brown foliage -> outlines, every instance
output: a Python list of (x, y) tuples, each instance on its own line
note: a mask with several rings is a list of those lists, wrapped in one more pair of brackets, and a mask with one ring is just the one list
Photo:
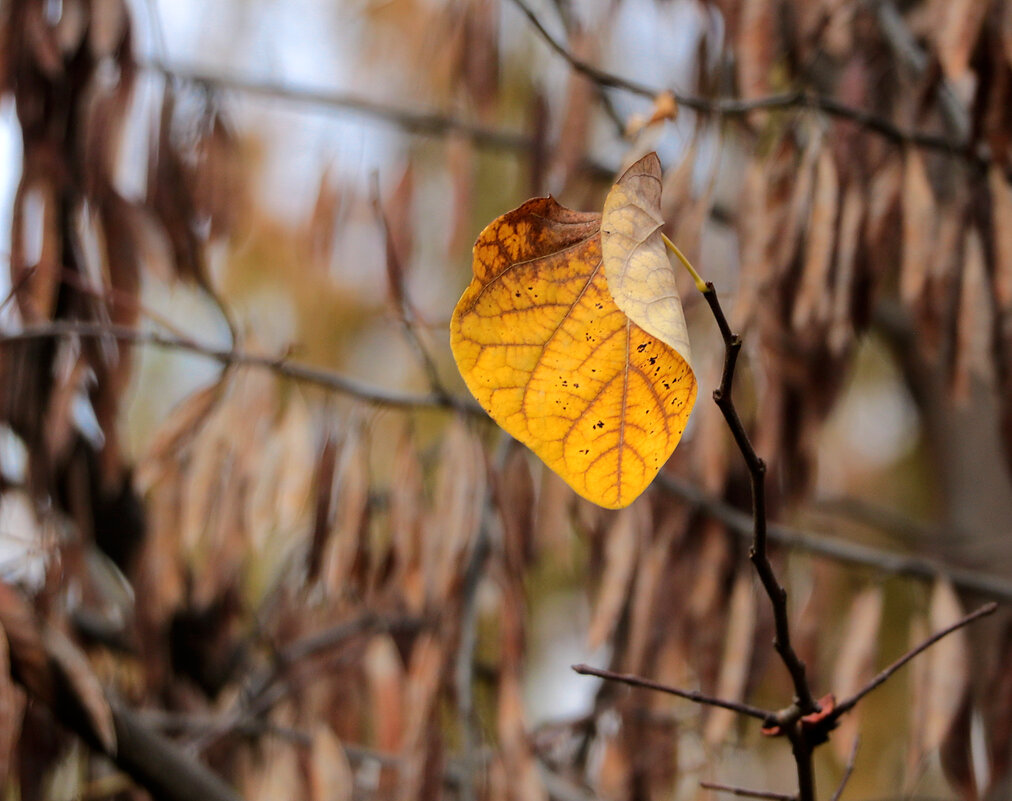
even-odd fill
[[(746, 510), (748, 481), (715, 408), (701, 408), (667, 471), (706, 490), (698, 507), (656, 488), (627, 510), (611, 514), (579, 500), (514, 441), (504, 442), (446, 380), (451, 368), (442, 332), (475, 230), (512, 203), (529, 178), (591, 208), (601, 199), (600, 177), (653, 142), (666, 146), (663, 200), (668, 233), (733, 304), (733, 324), (745, 339), (735, 400), (768, 471), (770, 519), (813, 520), (826, 485), (861, 494), (887, 485), (947, 535), (931, 554), (944, 575), (967, 527), (1007, 534), (1008, 512), (976, 484), (1009, 488), (996, 452), (1012, 458), (1012, 1), (868, 3), (726, 0), (698, 5), (723, 16), (726, 38), (700, 32), (692, 73), (634, 84), (602, 71), (622, 8), (594, 17), (560, 1), (563, 60), (545, 61), (533, 27), (495, 2), (366, 4), (362, 97), (315, 98), (441, 140), (398, 145), (398, 161), (364, 189), (329, 162), (305, 186), (306, 220), (278, 220), (254, 190), (273, 142), (212, 86), (176, 79), (135, 56), (136, 20), (121, 0), (11, 0), (0, 11), (0, 89), (15, 105), (24, 154), (10, 219), (10, 297), (0, 305), (0, 522), (16, 521), (37, 570), (0, 574), (0, 776), (24, 799), (53, 797), (44, 778), (72, 760), (80, 794), (102, 794), (109, 764), (70, 746), (65, 726), (144, 786), (144, 772), (116, 749), (124, 707), (142, 733), (161, 731), (184, 747), (182, 772), (208, 765), (246, 798), (666, 799), (696, 797), (700, 778), (784, 774), (772, 747), (727, 708), (699, 712), (682, 699), (569, 676), (549, 701), (573, 694), (581, 706), (569, 717), (530, 702), (555, 679), (546, 663), (592, 657), (613, 669), (743, 702), (781, 703), (793, 690), (768, 646), (775, 625), (736, 535), (711, 512), (721, 502)], [(818, 774), (840, 773), (855, 730), (871, 731), (854, 778), (905, 774), (908, 790), (945, 782), (960, 798), (1000, 798), (1012, 763), (1011, 635), (1006, 621), (981, 637), (959, 632), (910, 665), (907, 686), (842, 722)], [(775, 551), (774, 564), (791, 589), (790, 617), (815, 690), (856, 693), (890, 654), (959, 618), (967, 601), (943, 578), (927, 593), (911, 583), (854, 589), (849, 569)], [(918, 449), (876, 471), (824, 446), (867, 376), (870, 340), (916, 407)], [(187, 292), (212, 309), (232, 340), (216, 354), (220, 372), (171, 396), (182, 401), (160, 419), (157, 394), (187, 371), (144, 359), (122, 333), (165, 323), (159, 293)], [(262, 368), (289, 364), (289, 348), (320, 368), (368, 372), (395, 397), (352, 383), (328, 397)], [(697, 298), (686, 303), (700, 383), (716, 386), (723, 352)], [(900, 548), (902, 531), (833, 517), (831, 527), (858, 540)], [(973, 419), (991, 450), (975, 451), (952, 435), (956, 414)], [(401, 109), (381, 104), (383, 79), (411, 96)], [(7, 449), (25, 454), (22, 477), (6, 469)], [(499, 130), (535, 109), (532, 131)], [(180, 337), (199, 353), (215, 331)], [(644, 100), (624, 119), (619, 93)], [(105, 332), (77, 335), (62, 327), (86, 324)], [(155, 102), (137, 105), (145, 81)]]

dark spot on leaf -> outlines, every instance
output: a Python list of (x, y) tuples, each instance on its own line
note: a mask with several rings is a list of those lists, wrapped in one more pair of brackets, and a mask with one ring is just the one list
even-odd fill
[(649, 363), (652, 365), (656, 364), (657, 358), (658, 357), (650, 357), (649, 359)]
[(647, 343), (641, 343), (637, 348), (637, 352), (641, 353), (646, 349), (647, 345)]

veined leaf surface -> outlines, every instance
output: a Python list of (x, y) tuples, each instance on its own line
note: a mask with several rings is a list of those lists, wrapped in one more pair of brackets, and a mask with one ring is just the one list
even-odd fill
[(550, 198), (535, 198), (496, 219), (481, 233), (474, 247), (474, 278), (456, 306), (451, 322), (451, 347), (468, 389), (500, 426), (531, 449), (578, 493), (603, 507), (626, 507), (648, 486), (679, 441), (696, 396), (696, 381), (689, 363), (688, 344), (672, 268), (659, 235), (660, 164), (653, 153), (631, 167), (611, 190), (602, 215), (569, 210)]

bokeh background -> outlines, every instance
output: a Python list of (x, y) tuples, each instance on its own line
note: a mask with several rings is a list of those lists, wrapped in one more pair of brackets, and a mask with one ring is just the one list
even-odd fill
[(572, 208), (595, 210), (621, 168), (653, 149), (665, 165), (665, 229), (716, 288), (745, 345), (735, 396), (769, 474), (777, 565), (788, 588), (796, 639), (817, 690), (846, 696), (908, 647), (986, 599), (1004, 604), (996, 617), (944, 641), (870, 697), (816, 756), (819, 797), (831, 798), (862, 735), (844, 799), (1006, 799), (1011, 744), (1012, 428), (1012, 4), (1006, 0), (616, 0), (609, 2), (462, 0), (160, 2), (5, 0), (0, 10), (0, 299), (0, 641), (0, 779), (6, 799), (147, 798), (144, 782), (93, 747), (122, 709), (225, 779), (243, 798), (700, 799), (720, 797), (701, 780), (794, 792), (789, 746), (727, 713), (573, 674), (570, 664), (586, 662), (777, 709), (791, 701), (790, 685), (771, 648), (771, 613), (747, 565), (748, 477), (710, 397), (724, 349), (706, 304), (680, 275), (701, 395), (682, 444), (653, 488), (625, 512), (604, 512), (579, 499), (525, 450), (471, 410), (448, 348), (448, 316), (470, 277), (470, 246), (485, 224), (529, 197), (550, 193)]

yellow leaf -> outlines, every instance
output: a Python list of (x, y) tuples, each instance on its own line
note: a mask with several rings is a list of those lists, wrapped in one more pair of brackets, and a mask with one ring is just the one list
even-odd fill
[(480, 235), (474, 247), (474, 278), (455, 308), (451, 322), (451, 344), (458, 367), (470, 391), (499, 425), (534, 451), (580, 495), (604, 507), (626, 507), (648, 486), (679, 441), (696, 396), (696, 381), (690, 365), (685, 325), (670, 263), (659, 235), (660, 164), (653, 153), (632, 166), (613, 188), (605, 204), (604, 238), (601, 215), (570, 210), (550, 198), (536, 198), (494, 220)]

